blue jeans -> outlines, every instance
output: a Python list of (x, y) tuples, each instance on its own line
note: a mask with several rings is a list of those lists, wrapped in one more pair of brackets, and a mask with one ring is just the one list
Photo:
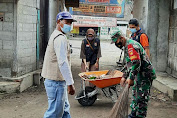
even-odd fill
[(69, 108), (70, 110), (70, 107), (68, 99), (67, 90), (67, 86), (65, 81), (56, 81), (47, 79), (46, 78), (44, 83), (48, 99), (48, 108), (44, 115), (44, 118), (71, 118)]

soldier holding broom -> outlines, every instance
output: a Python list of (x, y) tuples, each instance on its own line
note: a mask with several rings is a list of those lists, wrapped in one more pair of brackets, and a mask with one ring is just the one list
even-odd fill
[(124, 49), (124, 53), (126, 64), (126, 73), (125, 71), (121, 80), (121, 84), (123, 87), (126, 83), (127, 84), (130, 86), (128, 87), (133, 86), (132, 91), (132, 97), (133, 95), (131, 106), (130, 104), (131, 110), (131, 114), (129, 114), (128, 118), (145, 118), (147, 113), (147, 105), (149, 100), (150, 90), (152, 83), (152, 82), (156, 77), (155, 71), (144, 49), (141, 45), (141, 44), (131, 39), (128, 39), (122, 35), (121, 31), (114, 32), (111, 38), (113, 43), (119, 48), (125, 47)]

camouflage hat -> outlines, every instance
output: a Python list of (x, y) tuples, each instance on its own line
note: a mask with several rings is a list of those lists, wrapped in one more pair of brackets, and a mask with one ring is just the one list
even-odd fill
[(122, 36), (122, 34), (120, 30), (119, 30), (115, 32), (111, 35), (111, 40), (112, 40), (111, 44), (115, 43), (120, 36)]

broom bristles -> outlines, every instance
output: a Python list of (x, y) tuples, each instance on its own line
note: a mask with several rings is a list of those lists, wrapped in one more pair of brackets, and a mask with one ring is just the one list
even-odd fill
[(128, 84), (126, 84), (126, 85), (119, 97), (117, 101), (112, 109), (108, 118), (127, 118), (128, 116), (128, 99), (129, 91)]

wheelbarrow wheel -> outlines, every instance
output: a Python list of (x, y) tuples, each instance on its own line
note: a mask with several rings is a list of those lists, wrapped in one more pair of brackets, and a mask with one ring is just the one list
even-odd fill
[[(83, 106), (90, 106), (95, 102), (97, 98), (97, 94), (91, 97), (88, 97), (87, 95), (88, 93), (94, 91), (92, 90), (96, 90), (92, 87), (86, 86), (85, 89), (86, 97), (78, 99), (78, 102)], [(82, 89), (82, 92), (81, 90), (77, 96), (83, 96), (84, 95), (84, 91)]]

